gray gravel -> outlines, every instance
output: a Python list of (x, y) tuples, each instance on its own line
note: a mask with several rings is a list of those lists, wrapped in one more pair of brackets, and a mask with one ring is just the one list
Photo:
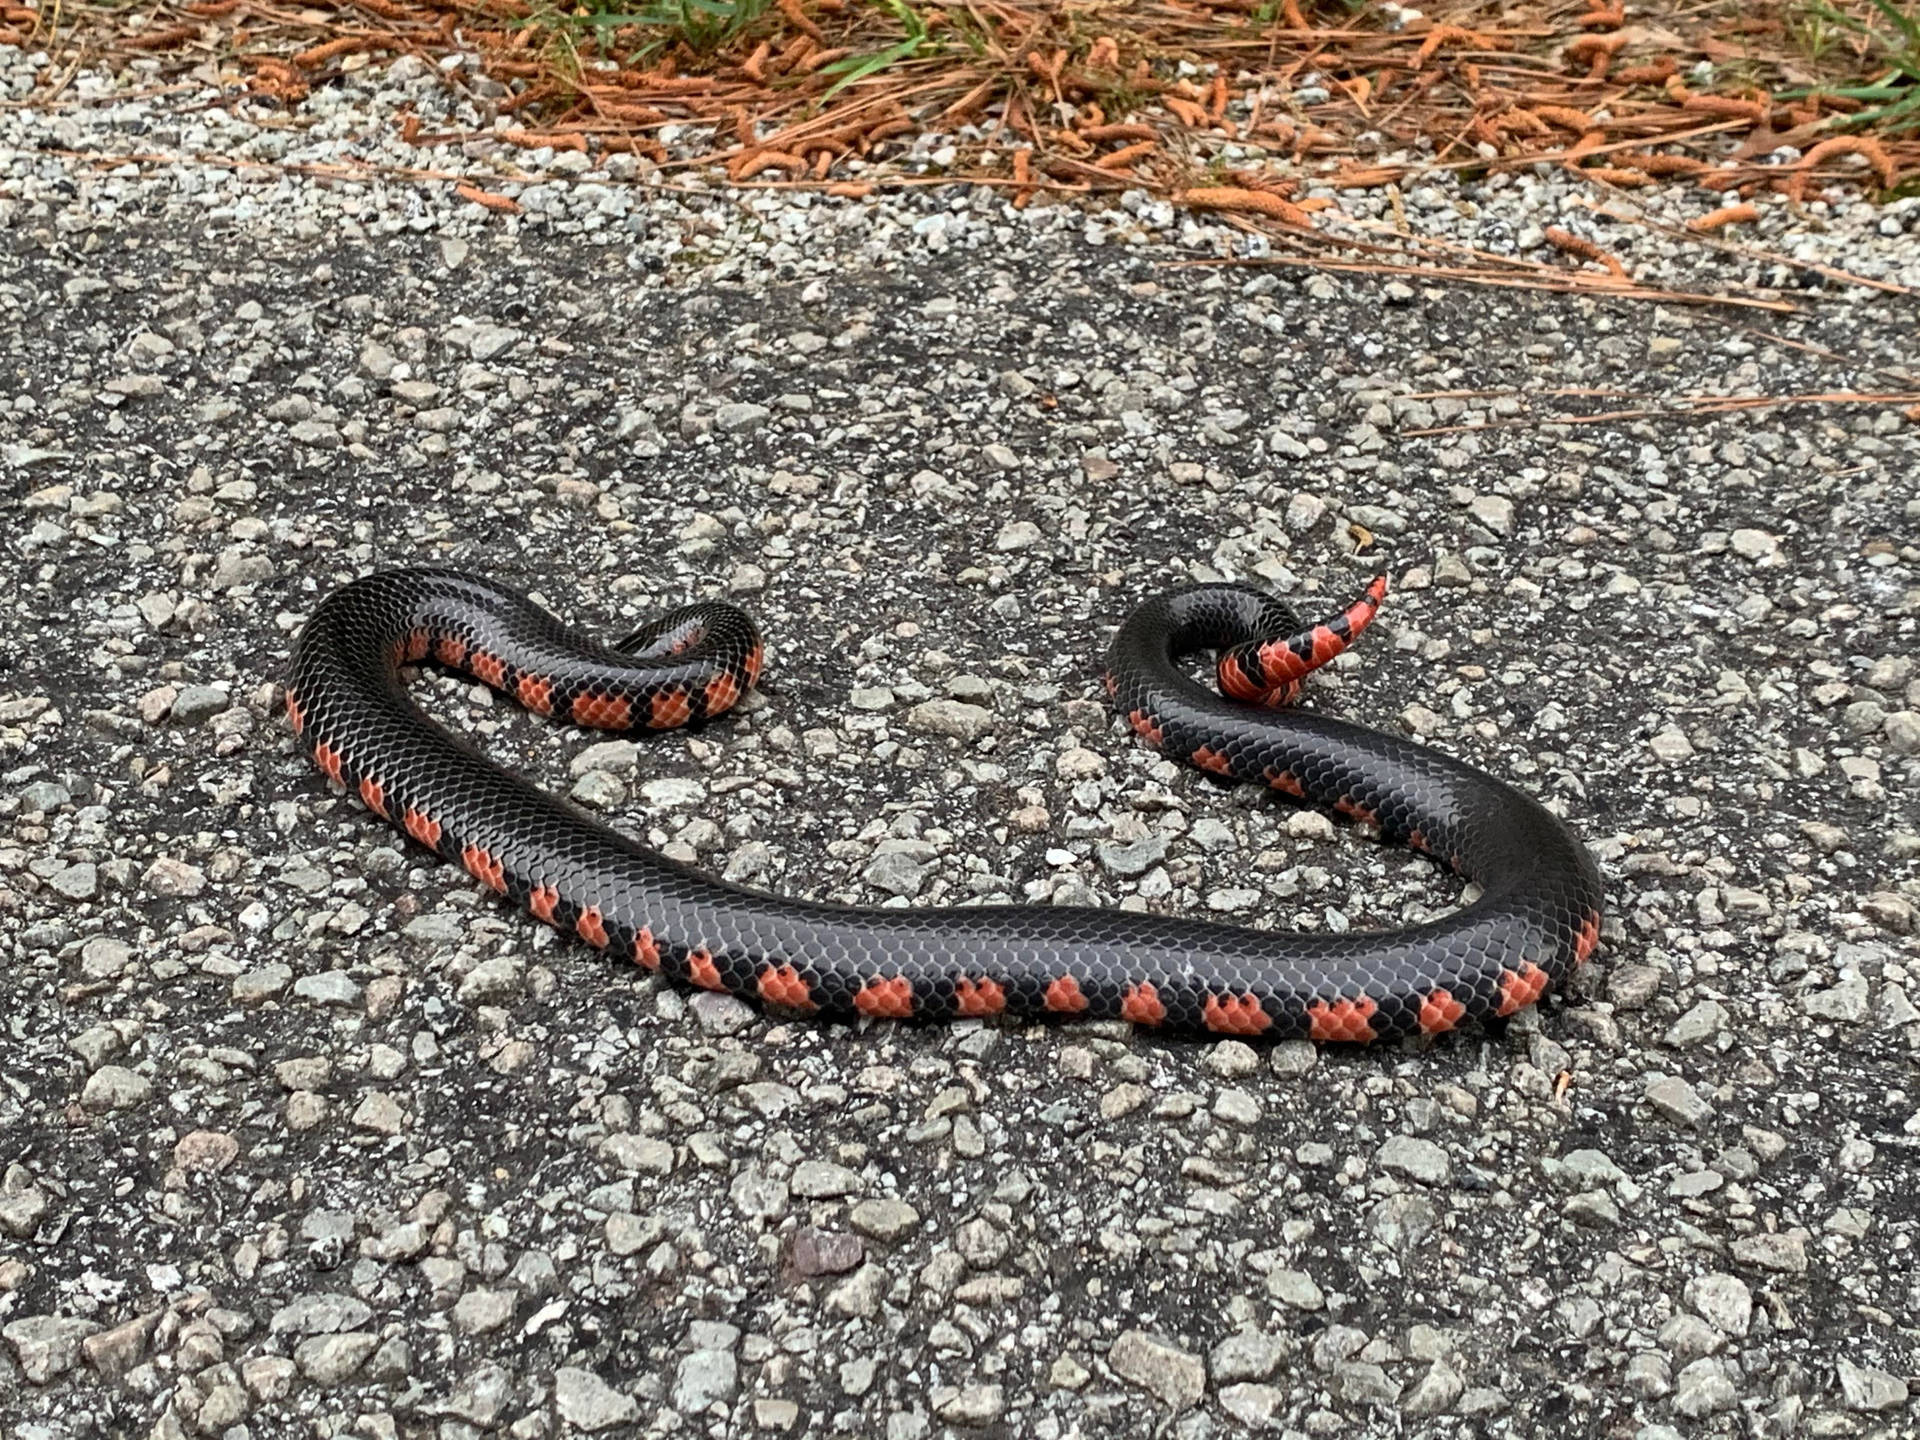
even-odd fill
[[(12, 605), (0, 619), (0, 1010), (0, 1426), (9, 1436), (776, 1435), (1910, 1435), (1915, 1381), (1920, 702), (1920, 432), (1894, 410), (1823, 408), (1545, 427), (1541, 416), (1714, 394), (1913, 389), (1911, 299), (1800, 283), (1787, 317), (1168, 264), (1232, 242), (1206, 225), (1154, 231), (935, 188), (861, 207), (790, 196), (607, 189), (583, 218), (585, 174), (506, 223), (419, 186), (85, 164), (38, 149), (318, 146), (191, 93), (107, 101), (85, 76), (62, 112), (0, 112), (0, 297), (11, 364), (0, 420)], [(1117, 1028), (819, 1028), (617, 970), (487, 900), (324, 786), (284, 731), (276, 686), (291, 634), (325, 588), (376, 565), (428, 558), (487, 569), (610, 631), (684, 597), (728, 594), (757, 611), (774, 641), (766, 691), (737, 720), (636, 746), (556, 731), (436, 673), (417, 692), (502, 759), (705, 868), (793, 894), (878, 902), (1098, 902), (1328, 929), (1406, 924), (1454, 902), (1459, 888), (1418, 859), (1158, 760), (1107, 713), (1096, 679), (1104, 638), (1146, 589), (1195, 576), (1247, 575), (1331, 606), (1384, 566), (1395, 592), (1370, 642), (1316, 685), (1311, 703), (1412, 731), (1548, 798), (1593, 842), (1612, 893), (1604, 949), (1571, 996), (1490, 1035), (1384, 1054), (1165, 1042)], [(1887, 277), (1915, 271), (1911, 203), (1773, 237)], [(1476, 226), (1552, 224), (1572, 198), (1537, 176), (1476, 195)], [(339, 133), (413, 92), (366, 74), (308, 107)], [(1677, 245), (1638, 258), (1702, 288), (1735, 274)]]

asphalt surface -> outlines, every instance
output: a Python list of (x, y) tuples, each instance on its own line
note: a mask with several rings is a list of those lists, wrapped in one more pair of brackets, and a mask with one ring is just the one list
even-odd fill
[[(638, 263), (624, 246), (539, 233), (344, 237), (332, 226), (190, 224), (172, 202), (104, 204), (84, 192), (67, 208), (16, 206), (0, 239), (9, 393), (0, 420), (13, 604), (0, 619), (0, 904), (7, 949), (0, 1096), (0, 1426), (17, 1435), (1031, 1434), (1904, 1435), (1916, 1424), (1915, 1102), (1920, 428), (1893, 408), (1824, 406), (1548, 425), (1547, 416), (1669, 408), (1684, 396), (1912, 389), (1909, 299), (1818, 289), (1790, 317), (1202, 267), (1040, 223), (932, 250), (811, 215), (790, 257)], [(276, 691), (292, 631), (326, 588), (376, 566), (426, 560), (484, 570), (611, 634), (682, 598), (727, 594), (760, 615), (774, 654), (761, 698), (705, 731), (601, 749), (431, 672), (415, 692), (503, 760), (714, 871), (790, 894), (860, 901), (1132, 904), (1272, 926), (1397, 926), (1455, 903), (1459, 885), (1417, 857), (1162, 761), (1107, 712), (1096, 676), (1111, 628), (1142, 593), (1190, 577), (1249, 576), (1332, 608), (1383, 569), (1394, 591), (1368, 642), (1313, 688), (1309, 704), (1415, 733), (1549, 800), (1601, 857), (1610, 895), (1603, 947), (1571, 993), (1506, 1028), (1388, 1052), (1172, 1042), (1119, 1027), (815, 1027), (673, 990), (546, 933), (327, 788), (287, 734)], [(988, 712), (958, 734), (922, 707), (942, 699)]]

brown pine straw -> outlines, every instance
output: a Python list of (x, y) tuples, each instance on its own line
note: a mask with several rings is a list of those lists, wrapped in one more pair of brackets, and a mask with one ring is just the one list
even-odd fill
[(460, 183), (455, 186), (454, 192), (457, 197), (495, 213), (518, 214), (522, 210), (517, 201), (507, 196), (486, 191), (469, 183)]
[(585, 135), (577, 133), (554, 134), (510, 129), (491, 132), (492, 138), (517, 148), (528, 149), (552, 148), (556, 150), (570, 150), (587, 154), (588, 147)]
[[(155, 52), (171, 49), (199, 38), (199, 27), (190, 25), (180, 25), (164, 29), (143, 31), (128, 37), (121, 42), (126, 48)], [(22, 37), (16, 43), (24, 43), (26, 37)]]
[(1558, 227), (1549, 226), (1543, 231), (1546, 240), (1557, 249), (1581, 259), (1600, 264), (1618, 278), (1625, 280), (1630, 278), (1623, 264), (1616, 258), (1602, 250), (1597, 244)]
[(1757, 222), (1760, 218), (1759, 210), (1748, 202), (1731, 206), (1723, 207), (1697, 217), (1688, 222), (1688, 229), (1696, 233), (1706, 233), (1720, 229), (1730, 224)]
[(1272, 193), (1237, 187), (1200, 187), (1181, 192), (1178, 197), (1179, 202), (1191, 208), (1229, 212), (1261, 214), (1301, 229), (1312, 229), (1311, 217), (1306, 210)]
[(1157, 139), (1144, 139), (1100, 157), (1093, 162), (1097, 169), (1126, 169), (1151, 154), (1159, 148)]
[(301, 51), (291, 57), (291, 63), (300, 69), (307, 70), (317, 69), (342, 56), (369, 48), (372, 42), (367, 36), (344, 36)]
[(1892, 160), (1878, 140), (1863, 136), (1840, 136), (1820, 142), (1806, 152), (1796, 166), (1786, 191), (1788, 198), (1796, 202), (1801, 201), (1810, 172), (1823, 160), (1832, 155), (1845, 153), (1859, 155), (1867, 158), (1884, 187), (1892, 188), (1895, 167)]
[[(1744, 31), (1740, 93), (1702, 94), (1679, 79), (1726, 42), (1706, 12), (1686, 9), (1628, 29), (1624, 4), (1515, 10), (1483, 0), (1436, 0), (1406, 29), (1390, 32), (1373, 9), (1341, 10), (1328, 0), (1282, 0), (1277, 18), (1255, 0), (1148, 0), (1073, 8), (1053, 0), (911, 0), (938, 48), (841, 87), (832, 59), (873, 55), (901, 34), (885, 7), (848, 0), (781, 0), (733, 39), (701, 54), (680, 46), (641, 51), (663, 32), (633, 25), (606, 32), (604, 53), (532, 0), (319, 0), (334, 12), (281, 10), (275, 0), (153, 0), (139, 16), (89, 0), (67, 0), (66, 8), (111, 55), (130, 54), (141, 30), (187, 29), (189, 50), (158, 61), (163, 78), (220, 55), (257, 94), (294, 109), (357, 51), (474, 56), (469, 69), (442, 74), (456, 91), (473, 68), (506, 85), (472, 136), (429, 134), (400, 116), (401, 134), (424, 146), (527, 133), (590, 155), (620, 150), (650, 157), (637, 182), (666, 190), (659, 176), (698, 168), (741, 188), (809, 188), (843, 194), (926, 184), (987, 186), (1008, 191), (1014, 204), (1085, 203), (1132, 188), (1196, 207), (1320, 263), (1342, 253), (1368, 255), (1349, 216), (1314, 216), (1305, 189), (1385, 186), (1403, 231), (1406, 216), (1394, 186), (1444, 171), (1497, 174), (1553, 161), (1605, 194), (1675, 179), (1726, 196), (1730, 211), (1764, 189), (1801, 196), (1829, 180), (1896, 187), (1920, 168), (1920, 137), (1845, 136), (1788, 167), (1768, 162), (1769, 138), (1806, 147), (1848, 104), (1830, 97), (1778, 100), (1779, 58)], [(1516, 270), (1476, 256), (1506, 283), (1651, 295), (1596, 245), (1598, 272), (1548, 265)], [(924, 130), (946, 133), (958, 156), (937, 175), (902, 174), (892, 160)], [(1453, 253), (1432, 238), (1401, 233), (1360, 267)], [(669, 123), (714, 136), (707, 153), (669, 159), (650, 132)], [(1220, 147), (1234, 139), (1264, 149), (1227, 172)], [(1328, 100), (1301, 104), (1296, 90), (1308, 71), (1322, 76)], [(1830, 67), (1813, 77), (1827, 91), (1859, 78)], [(1379, 137), (1362, 153), (1351, 143), (1363, 130)], [(494, 129), (509, 114), (520, 131)], [(1725, 245), (1704, 231), (1692, 243)]]
[[(1036, 149), (1029, 164), (1044, 171), (1072, 143), (1060, 138), (1098, 125), (1143, 124), (1162, 149), (1139, 154), (1133, 178), (1164, 195), (1200, 188), (1206, 148), (1249, 130), (1302, 154), (1342, 147), (1358, 130), (1380, 128), (1401, 149), (1423, 136), (1441, 148), (1435, 160), (1402, 162), (1402, 178), (1437, 168), (1510, 169), (1533, 162), (1547, 136), (1529, 128), (1540, 116), (1569, 119), (1583, 154), (1623, 143), (1644, 150), (1679, 142), (1688, 113), (1716, 115), (1750, 130), (1765, 125), (1774, 106), (1765, 94), (1697, 95), (1677, 79), (1685, 63), (1725, 52), (1713, 18), (1692, 10), (1661, 16), (1661, 28), (1624, 28), (1625, 6), (1595, 4), (1585, 12), (1513, 10), (1481, 0), (1433, 0), (1429, 16), (1393, 32), (1368, 8), (1327, 23), (1296, 0), (1284, 0), (1274, 20), (1250, 0), (1218, 0), (1208, 9), (1173, 0), (1078, 8), (1045, 0), (970, 0), (920, 11), (936, 50), (895, 64), (831, 94), (830, 60), (875, 54), (901, 33), (883, 6), (839, 0), (784, 0), (711, 52), (633, 49), (672, 32), (633, 24), (600, 33), (621, 67), (612, 77), (640, 105), (671, 104), (674, 119), (709, 125), (751, 113), (759, 132), (811, 110), (828, 126), (882, 92), (909, 110), (890, 125), (895, 137), (934, 123), (986, 122), (1001, 166), (1009, 165), (1002, 129)], [(213, 0), (191, 6), (199, 19), (246, 18), (250, 30), (224, 32), (236, 47), (318, 71), (357, 48), (409, 49), (428, 57), (463, 48), (510, 88), (501, 110), (536, 111), (553, 127), (580, 120), (583, 107), (607, 117), (596, 68), (565, 74), (566, 56), (597, 63), (598, 52), (564, 36), (564, 13), (536, 11), (532, 0), (333, 0), (339, 14), (357, 10), (388, 21), (389, 33), (361, 36), (358, 47), (320, 12), (276, 10), (269, 0)], [(122, 52), (141, 42), (124, 12), (79, 0), (69, 7)], [(848, 156), (870, 159), (883, 135), (870, 134), (827, 160), (778, 140), (767, 147), (807, 155), (828, 184)], [(305, 83), (271, 66), (255, 66), (255, 89), (292, 106)], [(1333, 98), (1303, 114), (1289, 90), (1308, 66), (1322, 73)], [(1786, 183), (1777, 167), (1758, 165), (1711, 183)], [(1920, 160), (1920, 142), (1904, 141), (1887, 152), (1896, 178)], [(1750, 73), (1768, 76), (1775, 59), (1746, 37), (1741, 42)], [(1792, 110), (1810, 123), (1846, 103), (1828, 98)], [(1165, 164), (1169, 140), (1197, 140), (1176, 165)], [(1859, 77), (1848, 72), (1818, 76), (1830, 90)], [(965, 48), (952, 40), (961, 11), (971, 30)], [(1602, 182), (1633, 183), (1619, 164)], [(1470, 141), (1500, 152), (1477, 156)], [(724, 165), (738, 150), (706, 160)]]

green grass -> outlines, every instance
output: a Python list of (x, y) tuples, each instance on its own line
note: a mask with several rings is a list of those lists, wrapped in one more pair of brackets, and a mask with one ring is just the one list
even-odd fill
[(900, 63), (938, 52), (940, 45), (932, 40), (924, 18), (903, 0), (881, 0), (882, 7), (889, 11), (902, 28), (903, 38), (891, 45), (863, 55), (850, 55), (821, 67), (819, 73), (839, 77), (821, 99), (823, 104), (849, 85)]
[[(624, 58), (644, 60), (670, 49), (683, 49), (697, 55), (718, 54), (734, 44), (774, 8), (773, 0), (654, 0), (635, 9), (631, 0), (577, 0), (567, 7), (548, 5), (521, 23), (559, 31), (567, 36), (590, 33), (603, 54), (611, 50), (615, 31), (639, 30), (644, 37), (638, 45), (624, 52)], [(900, 40), (871, 52), (845, 56), (820, 68), (819, 74), (837, 78), (822, 101), (848, 86), (900, 63), (940, 53), (941, 43), (933, 37), (923, 16), (904, 0), (864, 0), (870, 10), (883, 11), (901, 30)]]
[(1905, 9), (1894, 0), (1870, 0), (1879, 19), (1863, 19), (1839, 10), (1825, 0), (1813, 0), (1802, 13), (1796, 26), (1796, 36), (1814, 60), (1824, 59), (1849, 36), (1884, 71), (1865, 84), (1809, 87), (1783, 93), (1782, 98), (1805, 98), (1819, 93), (1866, 103), (1870, 108), (1834, 119), (1835, 128), (1851, 129), (1877, 124), (1891, 134), (1920, 130), (1920, 7)]
[(713, 53), (732, 43), (772, 8), (772, 0), (659, 0), (632, 10), (622, 8), (627, 0), (581, 0), (570, 8), (539, 11), (525, 23), (571, 31), (590, 31), (604, 52), (616, 31), (630, 27), (652, 32), (633, 54), (640, 60), (679, 45), (699, 54)]

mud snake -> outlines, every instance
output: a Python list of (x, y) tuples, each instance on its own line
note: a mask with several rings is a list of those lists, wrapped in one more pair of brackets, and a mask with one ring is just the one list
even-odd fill
[[(289, 719), (321, 770), (418, 842), (548, 923), (675, 981), (831, 1017), (1082, 1016), (1234, 1035), (1368, 1042), (1508, 1015), (1533, 1002), (1585, 960), (1597, 942), (1603, 893), (1592, 857), (1561, 820), (1516, 788), (1423, 745), (1314, 712), (1271, 708), (1293, 699), (1305, 674), (1338, 654), (1371, 620), (1386, 590), (1383, 578), (1343, 614), (1306, 626), (1279, 599), (1242, 585), (1202, 584), (1144, 601), (1121, 626), (1109, 653), (1107, 684), (1117, 709), (1150, 745), (1225, 779), (1263, 783), (1298, 800), (1372, 822), (1384, 837), (1430, 855), (1483, 887), (1478, 899), (1443, 918), (1389, 933), (1267, 932), (1148, 912), (1047, 906), (853, 907), (788, 899), (726, 883), (654, 852), (503, 768), (426, 717), (404, 694), (401, 666), (428, 660), (471, 675), (537, 713), (604, 730), (667, 729), (722, 714), (756, 683), (766, 654), (754, 622), (734, 606), (710, 602), (678, 609), (611, 646), (588, 639), (509, 587), (449, 569), (416, 568), (372, 573), (325, 596), (295, 640), (286, 698)], [(1217, 649), (1220, 696), (1185, 676), (1179, 656)]]

